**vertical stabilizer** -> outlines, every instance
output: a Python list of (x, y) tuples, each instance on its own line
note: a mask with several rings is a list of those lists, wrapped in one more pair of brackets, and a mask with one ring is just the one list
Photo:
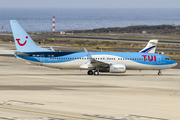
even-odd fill
[(153, 39), (149, 41), (146, 47), (139, 52), (140, 53), (155, 53), (156, 48), (157, 46), (158, 40), (157, 39)]
[(15, 43), (17, 51), (22, 52), (41, 52), (50, 51), (50, 50), (43, 48), (40, 47), (35, 44), (35, 43), (31, 38), (19, 24), (16, 20), (10, 20), (10, 22), (12, 30)]

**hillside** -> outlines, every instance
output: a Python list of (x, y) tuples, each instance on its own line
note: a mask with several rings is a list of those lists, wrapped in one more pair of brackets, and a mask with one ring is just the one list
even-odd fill
[[(123, 28), (118, 27), (110, 28), (112, 27), (108, 28), (101, 28), (90, 30), (73, 30), (74, 33), (142, 33), (142, 31), (146, 31), (146, 33), (151, 34), (169, 35), (180, 35), (180, 26), (166, 25), (149, 26), (145, 25), (138, 25), (140, 26), (135, 26), (121, 27)], [(69, 32), (73, 32), (71, 31), (66, 31)]]

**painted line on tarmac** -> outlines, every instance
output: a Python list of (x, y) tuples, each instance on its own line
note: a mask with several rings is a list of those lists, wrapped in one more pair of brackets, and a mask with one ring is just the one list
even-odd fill
[(14, 108), (4, 107), (0, 106), (1, 110), (2, 109), (12, 110), (25, 112), (34, 113), (43, 114), (47, 115), (51, 115), (64, 117), (77, 119), (88, 120), (94, 120), (92, 119), (84, 118), (71, 116), (67, 115), (57, 114), (42, 112), (34, 111), (30, 110), (18, 109)]
[(180, 91), (179, 91), (177, 92), (176, 92), (172, 94), (169, 95), (172, 96), (176, 94), (180, 93)]
[[(84, 76), (87, 74), (0, 74), (0, 76), (22, 76), (20, 77), (25, 76), (79, 76), (84, 75)], [(0, 64), (0, 66), (1, 66), (1, 65)]]
[(167, 119), (161, 118), (151, 117), (139, 115), (129, 114), (129, 116), (142, 117), (151, 119), (164, 120), (169, 120)]

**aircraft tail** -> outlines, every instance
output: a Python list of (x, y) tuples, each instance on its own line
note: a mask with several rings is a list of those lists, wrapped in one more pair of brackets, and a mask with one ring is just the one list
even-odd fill
[(149, 41), (146, 47), (142, 49), (139, 53), (155, 53), (156, 48), (157, 46), (158, 40), (157, 39), (153, 39)]
[(44, 48), (42, 48), (40, 47), (35, 44), (35, 43), (31, 38), (19, 24), (16, 20), (10, 20), (10, 22), (12, 30), (15, 43), (17, 51), (20, 52), (39, 52), (52, 51)]

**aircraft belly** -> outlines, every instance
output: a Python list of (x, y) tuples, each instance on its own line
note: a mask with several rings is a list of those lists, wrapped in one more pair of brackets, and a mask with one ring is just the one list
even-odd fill
[(86, 62), (84, 61), (79, 61), (75, 60), (73, 61), (64, 62), (54, 63), (44, 63), (43, 66), (51, 67), (54, 68), (67, 69), (80, 69), (80, 66)]
[(128, 62), (121, 63), (125, 65), (127, 70), (154, 70), (167, 69), (171, 67), (171, 65), (149, 65), (143, 64), (136, 62), (132, 61), (128, 61)]
[[(125, 65), (127, 70), (154, 70), (167, 69), (173, 66), (171, 65), (149, 65), (140, 63), (133, 61), (129, 60), (127, 61), (109, 61), (105, 63), (110, 64), (121, 64)], [(87, 60), (74, 60), (66, 62), (60, 62), (50, 63), (46, 63), (31, 61), (26, 59), (20, 58), (21, 59), (22, 59), (31, 63), (34, 64), (45, 66), (53, 68), (62, 69), (87, 69), (85, 68), (80, 68), (81, 65), (85, 64)]]

